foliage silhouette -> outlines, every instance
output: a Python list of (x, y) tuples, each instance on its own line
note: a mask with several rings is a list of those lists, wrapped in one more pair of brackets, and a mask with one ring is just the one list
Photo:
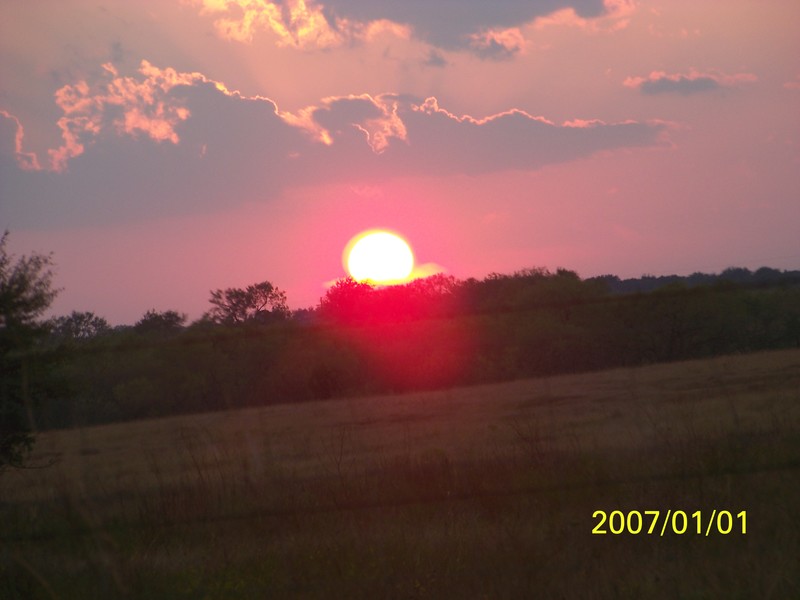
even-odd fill
[(32, 397), (36, 392), (35, 381), (31, 376), (34, 369), (26, 355), (45, 334), (47, 328), (37, 321), (54, 299), (59, 291), (53, 287), (52, 255), (34, 254), (17, 258), (7, 252), (8, 231), (0, 239), (0, 374), (0, 468), (21, 466), (34, 441), (31, 429)]
[(75, 340), (86, 340), (111, 331), (110, 325), (104, 318), (97, 316), (92, 312), (86, 312), (72, 311), (70, 315), (52, 318), (48, 323), (53, 335), (57, 337)]
[(756, 272), (744, 285), (712, 276), (667, 279), (648, 292), (616, 292), (614, 276), (582, 279), (573, 271), (537, 268), (461, 281), (443, 274), (397, 286), (378, 287), (344, 278), (328, 289), (316, 308), (288, 313), (284, 293), (266, 282), (240, 290), (217, 290), (212, 297), (213, 310), (203, 319), (184, 328), (179, 313), (150, 311), (134, 326), (73, 344), (52, 344), (39, 356), (45, 384), (59, 392), (42, 398), (36, 412), (39, 422), (54, 427), (344, 396), (428, 389), (759, 350), (800, 346), (800, 280), (797, 273)]
[(136, 332), (145, 334), (149, 333), (166, 335), (175, 334), (182, 330), (187, 320), (187, 315), (173, 310), (169, 310), (161, 312), (152, 309), (147, 311), (139, 321), (133, 326)]
[(320, 300), (318, 312), (321, 317), (340, 323), (353, 323), (363, 319), (370, 309), (371, 294), (375, 288), (370, 284), (365, 282), (359, 282), (349, 276), (338, 280), (327, 290), (324, 297)]
[(250, 321), (266, 322), (286, 319), (290, 314), (288, 307), (285, 293), (267, 281), (248, 286), (244, 289), (236, 288), (218, 289), (211, 292), (210, 303), (214, 306), (206, 315), (212, 322), (229, 325), (241, 324)]

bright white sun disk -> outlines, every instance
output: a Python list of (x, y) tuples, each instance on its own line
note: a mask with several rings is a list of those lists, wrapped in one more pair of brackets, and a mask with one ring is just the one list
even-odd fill
[(400, 283), (408, 279), (412, 272), (414, 264), (413, 254), (407, 242), (397, 235), (386, 231), (379, 230), (365, 232), (352, 239), (345, 251), (346, 268), (355, 281), (369, 281), (380, 284)]

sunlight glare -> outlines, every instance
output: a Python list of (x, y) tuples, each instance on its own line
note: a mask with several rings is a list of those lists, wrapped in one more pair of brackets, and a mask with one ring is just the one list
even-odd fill
[(414, 257), (409, 245), (403, 238), (396, 234), (385, 230), (370, 230), (359, 234), (349, 241), (344, 253), (344, 260), (347, 271), (356, 281), (369, 281), (383, 285), (397, 284), (406, 282), (413, 271), (414, 263)]

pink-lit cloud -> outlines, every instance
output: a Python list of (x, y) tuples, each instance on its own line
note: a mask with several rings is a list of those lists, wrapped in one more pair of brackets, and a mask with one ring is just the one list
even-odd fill
[(65, 169), (69, 160), (82, 154), (90, 143), (105, 130), (112, 128), (117, 132), (135, 136), (144, 135), (155, 141), (177, 144), (180, 138), (175, 131), (175, 126), (189, 117), (190, 111), (177, 100), (169, 96), (170, 90), (179, 85), (188, 85), (208, 81), (200, 73), (180, 73), (171, 68), (159, 69), (143, 59), (138, 70), (141, 78), (120, 76), (115, 67), (109, 63), (103, 65), (105, 78), (90, 85), (86, 80), (61, 87), (55, 94), (56, 104), (63, 110), (63, 116), (58, 120), (63, 142), (59, 148), (49, 150), (50, 166), (54, 171), (61, 171)]
[(196, 0), (193, 4), (201, 6), (201, 14), (213, 15), (216, 32), (223, 38), (245, 43), (251, 43), (255, 35), (261, 32), (269, 32), (276, 36), (276, 43), (281, 46), (303, 49), (322, 49), (340, 46), (357, 41), (370, 41), (383, 32), (389, 32), (399, 37), (408, 37), (409, 33), (407, 27), (386, 19), (379, 19), (363, 22), (325, 15), (322, 5), (311, 0), (290, 0), (280, 3), (263, 0)]
[[(157, 67), (143, 60), (135, 76), (124, 76), (108, 65), (100, 82), (83, 81), (62, 87), (55, 97), (64, 114), (59, 120), (65, 143), (50, 152), (55, 177), (32, 179), (42, 176), (21, 169), (18, 156), (3, 166), (5, 195), (10, 199), (0, 210), (2, 218), (21, 223), (44, 218), (52, 221), (111, 220), (207, 210), (249, 200), (269, 200), (290, 186), (333, 182), (369, 183), (402, 176), (488, 173), (512, 169), (534, 170), (548, 164), (570, 161), (614, 148), (661, 145), (665, 127), (660, 123), (575, 121), (560, 125), (517, 109), (479, 118), (449, 112), (433, 97), (422, 100), (410, 96), (388, 94), (331, 97), (295, 113), (281, 112), (274, 101), (261, 97), (247, 98), (202, 75)], [(20, 148), (24, 140), (19, 126), (6, 132), (9, 147)]]
[(333, 137), (330, 132), (336, 130), (340, 136), (343, 128), (355, 128), (363, 134), (372, 150), (379, 153), (385, 150), (391, 138), (407, 141), (407, 133), (405, 125), (398, 115), (398, 98), (390, 93), (373, 97), (366, 95), (324, 99), (320, 107), (308, 109), (313, 116), (313, 122), (323, 130), (322, 139), (332, 144)]
[(408, 130), (408, 147), (394, 146), (390, 149), (400, 154), (413, 153), (417, 168), (423, 171), (478, 173), (512, 169), (533, 170), (548, 164), (574, 160), (605, 150), (622, 147), (657, 146), (665, 144), (666, 126), (662, 123), (625, 122), (621, 123), (606, 123), (600, 120), (563, 123), (559, 125), (541, 116), (534, 116), (522, 110), (514, 109), (482, 118), (475, 118), (468, 115), (458, 116), (440, 106), (436, 98), (428, 98), (424, 102), (411, 104), (400, 113)]
[(518, 27), (504, 29), (491, 29), (470, 35), (469, 46), (479, 57), (501, 60), (512, 58), (516, 55), (524, 51), (526, 45), (526, 41), (522, 33)]
[(672, 75), (662, 71), (653, 71), (646, 77), (629, 77), (623, 82), (625, 86), (640, 90), (644, 95), (673, 94), (689, 95), (711, 91), (723, 88), (731, 88), (753, 83), (758, 79), (756, 75), (749, 73), (739, 73), (731, 75), (718, 72), (702, 72), (692, 69), (688, 74), (677, 73)]
[(550, 27), (574, 27), (590, 33), (606, 33), (618, 31), (625, 28), (629, 25), (632, 16), (636, 11), (636, 3), (632, 0), (604, 0), (603, 4), (604, 8), (603, 12), (588, 17), (578, 12), (574, 6), (567, 6), (547, 15), (536, 18), (533, 23), (534, 29), (542, 29)]
[(22, 125), (15, 116), (4, 110), (0, 109), (0, 153), (13, 158), (18, 166), (24, 170), (39, 170), (40, 167), (38, 159), (35, 153), (23, 151), (24, 130)]
[(800, 74), (797, 74), (794, 80), (791, 80), (784, 83), (783, 87), (787, 89), (796, 90), (800, 90)]
[(521, 27), (534, 23), (540, 27), (554, 24), (576, 26), (589, 31), (608, 31), (624, 27), (635, 8), (633, 0), (531, 0), (525, 3), (514, 0), (496, 0), (490, 3), (479, 0), (464, 0), (447, 4), (398, 2), (394, 0), (283, 0), (185, 0), (200, 9), (200, 14), (212, 17), (216, 33), (226, 39), (250, 44), (261, 32), (275, 35), (277, 45), (302, 49), (327, 49), (371, 40), (381, 33), (388, 32), (400, 38), (414, 37), (441, 49), (471, 51), (481, 58), (496, 59), (511, 58), (524, 50), (526, 43)]

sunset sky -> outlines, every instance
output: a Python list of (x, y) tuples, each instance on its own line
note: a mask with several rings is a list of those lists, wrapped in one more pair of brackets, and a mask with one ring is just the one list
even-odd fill
[(51, 314), (90, 310), (116, 324), (133, 323), (148, 309), (177, 310), (196, 320), (207, 308), (210, 289), (246, 286), (266, 279), (286, 292), (292, 309), (316, 305), (327, 283), (345, 275), (341, 251), (353, 236), (366, 229), (387, 228), (403, 234), (426, 272), (442, 271), (463, 278), (530, 267), (569, 268), (586, 277), (608, 273), (624, 276), (721, 271), (730, 266), (800, 269), (800, 3), (795, 0), (431, 0), (283, 0), (145, 0), (134, 2), (91, 0), (0, 1), (0, 229), (8, 229), (13, 253), (54, 252), (60, 293)]

